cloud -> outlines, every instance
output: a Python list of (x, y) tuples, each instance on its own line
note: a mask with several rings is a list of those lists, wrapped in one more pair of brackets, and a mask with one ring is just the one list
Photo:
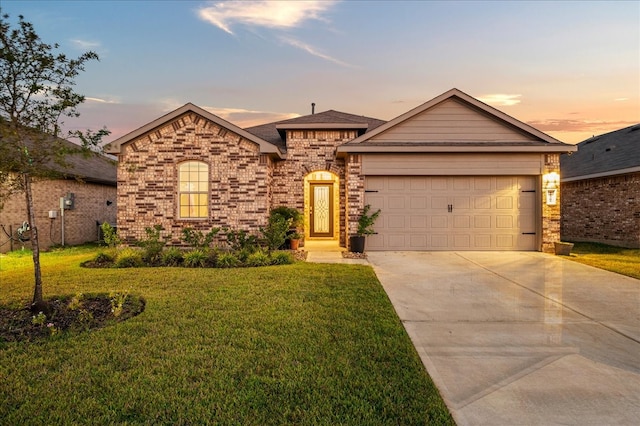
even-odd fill
[(523, 95), (519, 94), (489, 94), (487, 95), (480, 96), (476, 98), (483, 102), (492, 106), (513, 106), (518, 104), (522, 101), (519, 98)]
[(319, 58), (347, 67), (355, 67), (352, 65), (347, 63), (323, 53), (319, 52), (316, 48), (296, 39), (286, 37), (282, 37), (281, 40), (287, 44), (307, 52), (308, 53)]
[(613, 100), (615, 101), (627, 101), (630, 99), (625, 97), (624, 97), (622, 98), (617, 98)]
[(205, 106), (204, 109), (214, 114), (223, 119), (232, 123), (241, 128), (249, 127), (261, 124), (289, 119), (299, 117), (301, 114), (293, 113), (289, 113), (265, 111), (251, 110), (236, 108), (212, 107)]
[(78, 39), (72, 39), (71, 42), (74, 46), (75, 47), (82, 50), (93, 49), (98, 49), (102, 45), (98, 42)]
[(120, 103), (116, 100), (112, 99), (105, 99), (93, 97), (85, 97), (85, 101), (88, 102), (102, 103), (115, 104)]
[(595, 134), (604, 133), (630, 126), (637, 123), (628, 121), (585, 120), (559, 119), (544, 119), (546, 120), (528, 121), (527, 123), (535, 128), (544, 132), (548, 132), (552, 131), (559, 132), (587, 132)]
[(201, 8), (196, 12), (201, 19), (218, 27), (229, 34), (233, 34), (231, 28), (233, 24), (281, 29), (300, 27), (304, 22), (312, 19), (319, 20), (325, 20), (322, 15), (337, 2), (333, 0), (311, 1), (253, 1), (228, 1), (218, 2)]

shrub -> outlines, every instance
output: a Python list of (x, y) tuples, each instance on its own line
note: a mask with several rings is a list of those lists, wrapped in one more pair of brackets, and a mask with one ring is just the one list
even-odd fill
[(158, 264), (160, 261), (162, 251), (169, 237), (167, 236), (162, 237), (161, 233), (164, 229), (161, 225), (155, 224), (153, 228), (147, 227), (145, 229), (146, 237), (137, 243), (138, 246), (142, 247), (143, 251), (142, 258), (147, 264), (151, 265)]
[(184, 256), (183, 263), (185, 267), (204, 267), (207, 261), (208, 257), (207, 251), (202, 249), (195, 249), (185, 253)]
[(104, 242), (107, 246), (112, 248), (116, 247), (121, 244), (121, 239), (118, 237), (116, 229), (106, 222), (105, 222), (100, 226), (102, 233)]
[(248, 266), (253, 267), (266, 266), (271, 264), (271, 260), (268, 255), (268, 254), (263, 252), (259, 250), (249, 255), (245, 261), (245, 265)]
[(229, 253), (220, 253), (217, 258), (216, 266), (220, 268), (232, 268), (237, 267), (241, 265), (241, 263), (237, 257), (233, 253), (227, 252)]
[(118, 252), (115, 261), (115, 267), (120, 268), (139, 267), (144, 265), (141, 251), (131, 248), (126, 248)]
[(287, 232), (291, 225), (293, 219), (287, 219), (279, 215), (270, 215), (267, 227), (260, 229), (266, 243), (269, 251), (276, 250), (284, 244), (287, 236)]
[(182, 239), (187, 244), (196, 249), (202, 249), (209, 248), (211, 244), (220, 230), (220, 228), (215, 228), (211, 229), (208, 233), (204, 234), (199, 230), (197, 231), (191, 228), (184, 228), (182, 231), (183, 234)]
[(257, 236), (249, 234), (246, 230), (230, 230), (226, 229), (225, 232), (226, 238), (231, 250), (237, 252), (245, 249), (254, 252), (257, 248)]
[(279, 251), (277, 252), (272, 253), (271, 258), (271, 264), (274, 265), (278, 265), (293, 264), (295, 260), (293, 255), (291, 254), (292, 253)]
[(179, 266), (183, 261), (183, 251), (176, 247), (170, 247), (162, 252), (161, 259), (163, 266)]
[(303, 216), (301, 212), (294, 208), (284, 206), (280, 206), (275, 208), (270, 211), (270, 216), (272, 217), (277, 215), (282, 217), (286, 219), (291, 219), (291, 226), (297, 228), (301, 227), (303, 222)]

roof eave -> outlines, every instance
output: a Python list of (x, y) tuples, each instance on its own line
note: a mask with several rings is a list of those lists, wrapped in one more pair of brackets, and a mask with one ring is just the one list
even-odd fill
[(640, 166), (636, 167), (607, 171), (589, 174), (584, 175), (561, 178), (561, 182), (568, 182), (606, 177), (621, 175), (640, 172)]
[(368, 123), (304, 123), (302, 124), (278, 124), (274, 127), (279, 130), (307, 130), (330, 129), (368, 129)]
[(282, 158), (282, 153), (276, 146), (217, 116), (191, 103), (188, 103), (179, 108), (111, 142), (105, 146), (105, 152), (111, 154), (120, 154), (123, 145), (136, 139), (141, 136), (148, 133), (189, 112), (195, 113), (219, 125), (260, 146), (260, 152), (264, 154), (270, 154), (278, 158)]

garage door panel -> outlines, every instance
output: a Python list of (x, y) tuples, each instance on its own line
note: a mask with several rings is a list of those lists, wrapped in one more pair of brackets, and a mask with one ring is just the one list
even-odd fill
[(381, 208), (382, 214), (374, 227), (378, 235), (368, 237), (367, 250), (537, 250), (538, 237), (535, 233), (538, 226), (537, 215), (537, 197), (536, 188), (538, 181), (536, 176), (461, 177), (457, 176), (412, 176), (392, 177), (377, 176), (365, 178), (365, 203), (371, 204), (374, 209)]

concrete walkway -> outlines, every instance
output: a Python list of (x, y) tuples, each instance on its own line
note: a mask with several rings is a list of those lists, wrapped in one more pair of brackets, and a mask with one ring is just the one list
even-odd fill
[(586, 266), (555, 256), (533, 252), (369, 252), (368, 257), (424, 363), (459, 425), (638, 425), (640, 420), (640, 281)]
[(305, 245), (303, 249), (307, 251), (307, 262), (318, 263), (331, 263), (354, 264), (364, 264), (368, 265), (370, 263), (365, 259), (351, 259), (343, 258), (342, 251), (347, 250), (344, 248), (339, 246), (337, 241), (333, 240), (313, 240), (311, 241), (305, 241)]

